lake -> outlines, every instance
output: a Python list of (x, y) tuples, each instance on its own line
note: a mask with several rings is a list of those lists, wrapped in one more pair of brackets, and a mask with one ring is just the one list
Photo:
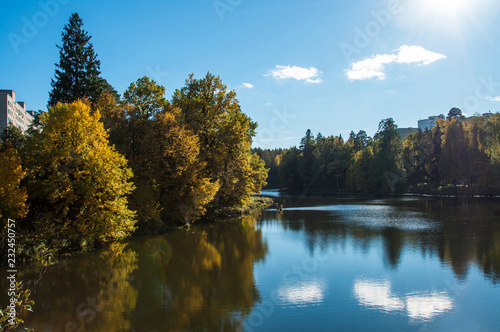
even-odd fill
[[(450, 198), (416, 197), (383, 198), (349, 197), (283, 197), (268, 191), (284, 206), (283, 212), (272, 208), (237, 220), (198, 225), (156, 237), (134, 239), (94, 252), (62, 258), (44, 274), (32, 293), (35, 303), (34, 312), (25, 317), (28, 326), (38, 331), (235, 331), (493, 331), (500, 330), (500, 198)], [(38, 276), (37, 267), (27, 266), (18, 275), (31, 285)]]

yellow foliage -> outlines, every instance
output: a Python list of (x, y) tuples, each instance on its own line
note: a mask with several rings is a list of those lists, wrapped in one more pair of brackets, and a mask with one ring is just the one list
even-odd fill
[(74, 241), (105, 241), (111, 238), (121, 238), (126, 236), (135, 228), (134, 212), (127, 208), (127, 196), (134, 188), (133, 184), (127, 181), (132, 177), (132, 171), (128, 168), (126, 159), (108, 144), (108, 135), (99, 119), (99, 111), (91, 113), (89, 106), (80, 101), (69, 104), (57, 104), (41, 117), (42, 131), (31, 136), (26, 145), (27, 153), (29, 195), (35, 208), (33, 218), (38, 231), (48, 235), (61, 237)]
[(19, 218), (20, 219), (26, 215), (28, 208), (26, 203), (27, 197), (26, 189), (21, 187), (20, 184), (25, 175), (25, 171), (21, 168), (21, 160), (14, 148), (8, 145), (0, 153), (0, 218), (2, 221), (2, 230), (5, 221), (9, 218), (15, 219)]

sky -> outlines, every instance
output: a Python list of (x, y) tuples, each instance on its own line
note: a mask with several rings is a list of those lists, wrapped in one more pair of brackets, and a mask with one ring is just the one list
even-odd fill
[(253, 146), (265, 148), (287, 148), (298, 144), (308, 128), (315, 134), (348, 136), (350, 131), (365, 130), (370, 136), (374, 135), (381, 120), (392, 117), (399, 127), (417, 127), (417, 121), (432, 115), (447, 114), (452, 107), (460, 107), (465, 115), (500, 111), (500, 22), (500, 2), (493, 0), (197, 0), (182, 1), (164, 0), (120, 1), (112, 0), (26, 0), (7, 2), (0, 13), (0, 89), (15, 90), (17, 101), (25, 101), (28, 109), (45, 110), (59, 52), (56, 45), (61, 43), (61, 33), (71, 14), (77, 12), (82, 19), (101, 64), (102, 76), (121, 94), (138, 78), (148, 76), (166, 88), (166, 98), (170, 99), (175, 89), (182, 88), (190, 73), (201, 79), (208, 71), (219, 76), (228, 88), (236, 91), (242, 110), (259, 124)]

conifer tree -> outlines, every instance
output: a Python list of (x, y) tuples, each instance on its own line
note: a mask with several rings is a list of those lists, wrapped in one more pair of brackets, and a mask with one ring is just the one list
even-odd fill
[(69, 103), (85, 97), (89, 98), (93, 100), (97, 99), (103, 89), (103, 80), (100, 76), (100, 63), (94, 50), (93, 46), (90, 42), (91, 37), (86, 31), (82, 29), (83, 22), (77, 13), (73, 13), (68, 24), (64, 27), (62, 35), (62, 45), (58, 45), (60, 56), (59, 64), (56, 64), (55, 78), (51, 80), (52, 91), (49, 94), (48, 108), (55, 106), (58, 102)]

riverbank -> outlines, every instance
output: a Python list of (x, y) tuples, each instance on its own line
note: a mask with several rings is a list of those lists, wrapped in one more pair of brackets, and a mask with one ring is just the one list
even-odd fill
[(252, 213), (254, 211), (265, 208), (271, 206), (274, 202), (272, 198), (264, 196), (252, 196), (249, 203), (239, 207), (227, 207), (214, 210), (210, 215), (201, 219), (213, 221), (218, 219), (231, 218), (237, 217)]
[[(109, 242), (103, 243), (80, 243), (79, 246), (62, 241), (55, 242), (50, 239), (41, 238), (33, 232), (22, 232), (18, 229), (16, 245), (16, 258), (19, 263), (27, 263), (45, 260), (48, 255), (51, 259), (58, 256), (76, 254), (96, 250), (110, 244)], [(274, 202), (272, 198), (261, 196), (252, 196), (250, 202), (242, 206), (234, 207), (228, 207), (216, 209), (201, 218), (196, 222), (211, 223), (215, 223), (221, 220), (240, 217), (271, 206)], [(158, 229), (154, 232), (134, 232), (131, 236), (114, 241), (117, 242), (137, 237), (146, 236), (155, 236), (169, 233), (184, 226), (165, 226), (160, 230)], [(0, 258), (4, 266), (7, 261), (7, 257), (2, 257), (7, 254), (6, 246), (8, 241), (0, 235), (1, 241), (2, 253)]]
[(263, 190), (263, 196), (278, 197), (281, 195), (302, 196), (345, 196), (368, 197), (372, 196), (381, 197), (401, 197), (408, 196), (431, 197), (461, 197), (465, 198), (482, 197), (500, 197), (497, 193), (486, 194), (480, 191), (475, 190), (475, 188), (441, 188), (437, 190), (427, 190), (398, 192), (382, 193), (359, 193), (324, 189), (326, 190), (315, 190), (298, 192), (288, 191), (285, 189), (269, 189)]

